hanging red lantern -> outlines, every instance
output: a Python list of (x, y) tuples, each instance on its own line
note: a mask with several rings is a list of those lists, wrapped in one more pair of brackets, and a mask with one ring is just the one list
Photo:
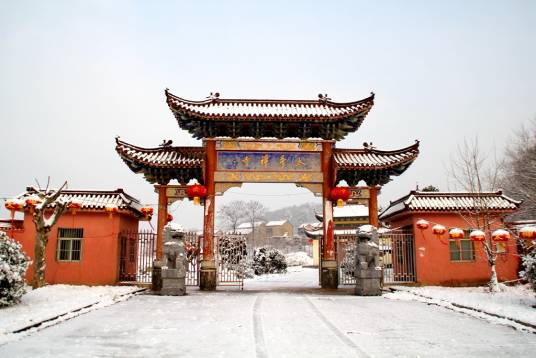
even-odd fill
[(332, 188), (330, 192), (330, 198), (332, 201), (336, 201), (337, 205), (337, 207), (343, 207), (345, 202), (349, 200), (350, 196), (350, 190), (346, 187), (342, 186), (338, 186), (333, 188)]
[(109, 219), (112, 219), (114, 213), (117, 213), (119, 210), (118, 206), (114, 204), (108, 204), (105, 206), (105, 210), (109, 215)]
[(493, 241), (498, 242), (505, 242), (509, 240), (511, 236), (509, 232), (503, 229), (498, 229), (494, 231), (493, 231), (491, 235)]
[(449, 238), (455, 240), (464, 238), (465, 235), (463, 230), (462, 230), (458, 228), (453, 228), (449, 230)]
[(81, 201), (76, 199), (72, 199), (68, 206), (68, 207), (71, 211), (72, 215), (76, 215), (76, 212), (82, 208), (82, 203)]
[(194, 205), (198, 205), (200, 204), (200, 200), (201, 198), (205, 198), (207, 195), (207, 190), (205, 186), (198, 184), (200, 183), (194, 183), (196, 184), (188, 185), (187, 188), (187, 194), (190, 199), (190, 201), (193, 197)]
[(27, 197), (25, 201), (26, 206), (29, 208), (31, 214), (33, 214), (35, 206), (40, 203), (42, 202), (41, 198), (35, 195), (34, 195)]
[(151, 207), (142, 207), (140, 210), (141, 213), (144, 214), (146, 219), (149, 220), (152, 215), (153, 215), (154, 211), (155, 210)]
[(13, 221), (15, 211), (21, 211), (24, 209), (25, 203), (23, 200), (14, 198), (15, 199), (10, 199), (6, 200), (5, 204), (5, 208), (9, 210), (10, 210), (12, 219)]
[(438, 224), (437, 224), (432, 227), (433, 234), (439, 236), (445, 234), (447, 230), (446, 230), (445, 226)]
[(171, 214), (167, 214), (167, 221), (168, 223), (172, 221), (173, 220), (173, 216)]
[(481, 242), (485, 241), (486, 237), (485, 233), (483, 231), (479, 230), (472, 230), (470, 234), (470, 240), (473, 241), (477, 242)]
[(425, 230), (429, 228), (430, 223), (427, 220), (421, 219), (416, 222), (416, 227), (421, 230)]
[(532, 226), (525, 226), (519, 230), (519, 236), (523, 239), (534, 239), (536, 236), (536, 227)]

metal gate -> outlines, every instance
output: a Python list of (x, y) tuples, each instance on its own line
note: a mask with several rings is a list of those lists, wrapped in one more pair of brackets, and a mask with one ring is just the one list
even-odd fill
[[(399, 230), (394, 230), (380, 234), (379, 245), (383, 274), (383, 284), (391, 284), (415, 282), (415, 268), (414, 245), (413, 235), (411, 229), (403, 229)], [(356, 280), (354, 276), (356, 263), (355, 261), (357, 237), (354, 233), (353, 235), (336, 235), (335, 237), (338, 271), (339, 285), (355, 285)]]
[(245, 235), (229, 234), (215, 236), (216, 250), (217, 274), (217, 284), (221, 286), (238, 286), (243, 290), (243, 283), (245, 275), (247, 254), (246, 239)]
[(185, 247), (187, 258), (188, 268), (187, 266), (186, 281), (186, 286), (199, 286), (200, 267), (200, 263), (202, 259), (202, 236), (194, 232), (186, 232), (185, 235)]
[[(156, 240), (157, 234), (149, 230), (144, 231), (127, 231), (121, 232), (119, 236), (120, 246), (119, 271), (119, 281), (123, 282), (152, 283), (152, 271), (153, 263), (156, 258)], [(201, 236), (194, 232), (185, 232), (185, 246), (188, 264), (186, 278), (186, 286), (198, 286), (199, 282), (199, 264), (202, 258), (201, 245)]]
[(153, 261), (156, 259), (156, 234), (151, 231), (147, 230), (145, 231), (127, 231), (119, 233), (120, 245), (119, 276), (119, 281), (128, 282), (151, 283)]
[(390, 231), (380, 236), (380, 248), (383, 256), (384, 284), (406, 283), (415, 282), (415, 254), (413, 233), (412, 229), (400, 229)]

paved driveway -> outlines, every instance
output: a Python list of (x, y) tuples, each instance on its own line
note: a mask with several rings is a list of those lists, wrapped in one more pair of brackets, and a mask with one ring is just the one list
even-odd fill
[(490, 357), (509, 357), (532, 356), (536, 350), (536, 335), (493, 324), (442, 308), (417, 302), (397, 301), (379, 297), (359, 297), (341, 294), (344, 290), (334, 294), (310, 288), (305, 290), (288, 289), (289, 285), (284, 283), (277, 289), (277, 280), (272, 280), (267, 286), (275, 291), (264, 291), (261, 281), (249, 286), (251, 290), (204, 293), (197, 291), (183, 297), (161, 297), (146, 295), (136, 296), (127, 301), (86, 314), (0, 347), (0, 357), (260, 357), (389, 357), (393, 356), (416, 357)]

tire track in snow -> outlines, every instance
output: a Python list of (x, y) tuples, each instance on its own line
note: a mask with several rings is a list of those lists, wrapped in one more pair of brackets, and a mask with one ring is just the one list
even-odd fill
[(261, 358), (268, 358), (264, 336), (262, 322), (262, 317), (260, 309), (264, 296), (260, 295), (256, 297), (253, 307), (253, 327), (255, 343), (256, 357)]
[(310, 298), (305, 296), (304, 298), (307, 302), (313, 311), (326, 326), (345, 344), (349, 347), (353, 349), (357, 352), (359, 357), (372, 357), (369, 355), (360, 348), (349, 338), (330, 321), (329, 321), (313, 302)]

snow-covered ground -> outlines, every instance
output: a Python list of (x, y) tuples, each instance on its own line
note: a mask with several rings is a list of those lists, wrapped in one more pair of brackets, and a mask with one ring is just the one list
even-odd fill
[[(536, 297), (534, 292), (527, 285), (509, 286), (501, 285), (502, 292), (490, 294), (487, 287), (438, 287), (434, 286), (420, 287), (392, 287), (398, 291), (384, 295), (388, 298), (402, 300), (412, 300), (435, 304), (493, 321), (497, 323), (508, 324), (520, 328), (513, 322), (507, 322), (499, 318), (503, 317), (527, 323), (536, 326), (536, 309), (532, 306), (536, 306)], [(477, 310), (476, 312), (471, 312), (465, 308)], [(493, 317), (497, 315), (501, 317)]]
[(348, 290), (323, 290), (318, 287), (318, 269), (292, 267), (287, 274), (267, 275), (245, 281), (244, 291), (233, 289), (220, 289), (215, 292), (189, 291), (188, 295), (180, 297), (153, 296), (146, 294), (136, 295), (127, 300), (88, 313), (48, 328), (32, 332), (21, 339), (0, 345), (0, 357), (149, 357), (281, 357), (459, 357), (530, 357), (536, 349), (536, 335), (495, 324), (434, 305), (429, 305), (411, 300), (387, 299), (383, 297), (359, 297), (350, 295)]
[(97, 304), (93, 309), (106, 306), (114, 303), (120, 300), (124, 295), (134, 291), (139, 290), (139, 287), (127, 286), (85, 286), (63, 285), (50, 285), (35, 290), (31, 290), (22, 297), (21, 303), (14, 306), (0, 309), (0, 344), (17, 337), (11, 333), (23, 329), (33, 324), (52, 319), (60, 315), (66, 314), (63, 319), (69, 318), (82, 312), (70, 313), (75, 310), (83, 309), (87, 306)]

